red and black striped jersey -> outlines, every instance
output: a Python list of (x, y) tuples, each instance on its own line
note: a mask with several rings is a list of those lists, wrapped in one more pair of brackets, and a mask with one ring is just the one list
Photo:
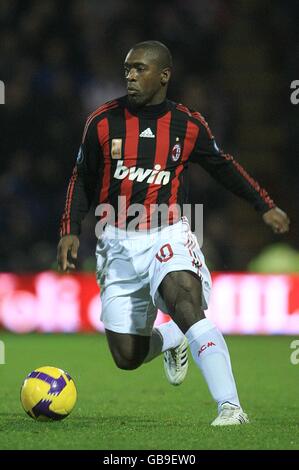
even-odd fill
[[(232, 192), (248, 201), (259, 211), (264, 212), (275, 206), (267, 193), (243, 168), (231, 155), (225, 153), (218, 148), (214, 138), (206, 122), (200, 113), (192, 111), (183, 105), (167, 100), (160, 104), (135, 109), (130, 106), (126, 96), (103, 104), (93, 113), (87, 119), (75, 167), (68, 187), (65, 208), (61, 221), (61, 236), (68, 234), (80, 234), (82, 220), (93, 202), (97, 204), (110, 204), (117, 214), (126, 223), (128, 207), (133, 204), (142, 204), (149, 217), (152, 206), (163, 204), (170, 206), (174, 204), (181, 206), (188, 201), (188, 162), (198, 163), (214, 178)], [(117, 213), (119, 196), (124, 197), (126, 207), (122, 207), (121, 214)]]

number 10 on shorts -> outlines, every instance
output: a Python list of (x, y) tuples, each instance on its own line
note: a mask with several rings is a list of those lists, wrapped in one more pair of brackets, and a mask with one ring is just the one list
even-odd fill
[(159, 251), (156, 255), (156, 259), (157, 258), (159, 262), (164, 263), (162, 262), (166, 262), (169, 260), (173, 257), (173, 251), (170, 244), (168, 243), (161, 247)]

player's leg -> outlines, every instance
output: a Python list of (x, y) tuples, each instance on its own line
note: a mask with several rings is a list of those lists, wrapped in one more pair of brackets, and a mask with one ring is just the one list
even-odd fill
[(149, 362), (162, 353), (164, 353), (164, 367), (167, 379), (173, 385), (180, 385), (184, 380), (186, 376), (188, 368), (188, 342), (184, 335), (173, 320), (167, 322), (162, 324), (157, 327), (153, 328), (150, 342), (149, 351), (145, 359), (145, 363)]
[[(120, 368), (130, 370), (135, 369), (145, 362), (149, 362), (160, 354), (168, 347), (174, 347), (181, 341), (182, 333), (173, 321), (154, 329), (153, 325), (157, 314), (157, 310), (152, 301), (146, 276), (143, 276), (142, 270), (148, 271), (146, 264), (146, 253), (144, 249), (147, 243), (151, 247), (147, 238), (130, 243), (130, 239), (114, 241), (112, 247), (103, 236), (97, 244), (97, 279), (101, 289), (102, 311), (101, 319), (105, 327), (109, 347), (116, 365)], [(131, 259), (137, 261), (137, 266), (133, 266)], [(142, 256), (138, 256), (138, 250), (142, 251)], [(115, 249), (117, 256), (112, 256)], [(140, 275), (135, 273), (140, 270)]]
[[(157, 312), (149, 292), (149, 281), (148, 277), (149, 267), (152, 260), (152, 240), (146, 236), (135, 240), (125, 239), (113, 239), (114, 233), (107, 232), (98, 242), (96, 251), (97, 261), (97, 278), (101, 289), (102, 311), (101, 319), (104, 323), (111, 352), (116, 363), (120, 368), (132, 369), (138, 367), (143, 361), (148, 362), (169, 348), (175, 348), (181, 343), (184, 336), (175, 323), (172, 321), (153, 329), (153, 325)], [(175, 376), (176, 383), (183, 379)], [(183, 352), (186, 358), (186, 346)], [(114, 250), (117, 256), (113, 256)]]
[(97, 258), (97, 278), (101, 291), (101, 302), (102, 306), (101, 319), (104, 324), (107, 339), (110, 351), (117, 367), (127, 370), (137, 369), (144, 361), (148, 353), (152, 328), (156, 315), (156, 311), (153, 307), (148, 288), (144, 284), (137, 275), (131, 261), (135, 254), (129, 253), (128, 241), (124, 239), (112, 239), (104, 236), (98, 241), (96, 254)]
[[(151, 350), (152, 358), (161, 353), (161, 336), (154, 331), (154, 335), (152, 337), (153, 327), (157, 312), (157, 308), (153, 304), (149, 291), (149, 287), (141, 287), (136, 284), (136, 291), (128, 282), (126, 291), (126, 295), (114, 295), (119, 293), (119, 289), (112, 286), (106, 287), (102, 293), (102, 312), (101, 319), (104, 324), (109, 347), (113, 358), (117, 367), (128, 370), (132, 370), (137, 368), (146, 361), (149, 361), (148, 355)], [(120, 293), (124, 291), (123, 284)]]
[(145, 362), (149, 362), (162, 353), (168, 350), (173, 349), (177, 347), (181, 344), (185, 337), (184, 335), (177, 325), (173, 320), (171, 320), (158, 326), (152, 329), (152, 334), (150, 340), (149, 350), (146, 359), (145, 357)]
[(157, 309), (153, 304), (148, 289), (142, 288), (128, 296), (122, 296), (110, 298), (109, 293), (111, 289), (106, 289), (102, 296), (102, 319), (104, 323), (109, 347), (113, 358), (117, 366), (122, 369), (130, 370), (135, 369), (145, 362), (149, 362), (166, 350), (178, 346), (185, 337), (173, 320), (154, 328), (152, 327), (156, 317)]
[(206, 319), (202, 307), (203, 303), (202, 296), (202, 285), (200, 279), (193, 272), (185, 271), (168, 272), (160, 284), (159, 292), (168, 309), (170, 315), (186, 336), (194, 360), (201, 371), (207, 383), (212, 396), (217, 403), (219, 415), (212, 424), (219, 425), (241, 424), (247, 422), (247, 416), (241, 409), (231, 366), (230, 357), (226, 343), (221, 333), (212, 322)]
[(231, 367), (229, 355), (225, 341), (221, 333), (209, 320), (205, 318), (204, 311), (207, 307), (211, 286), (211, 276), (205, 264), (204, 257), (199, 247), (195, 235), (191, 233), (188, 223), (182, 222), (164, 230), (152, 263), (150, 276), (152, 297), (158, 308), (170, 314), (172, 318), (185, 335), (188, 340), (193, 358), (197, 365), (201, 370), (213, 397), (218, 404), (220, 422), (216, 420), (212, 424), (238, 424), (245, 422), (247, 418), (239, 406), (239, 400)]
[(133, 370), (142, 365), (149, 351), (150, 336), (142, 336), (133, 334), (112, 332), (106, 328), (106, 335), (112, 356), (117, 367), (124, 370)]

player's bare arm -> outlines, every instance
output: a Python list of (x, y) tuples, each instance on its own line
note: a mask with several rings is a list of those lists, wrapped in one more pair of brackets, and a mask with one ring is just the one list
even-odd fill
[(263, 219), (265, 223), (271, 227), (275, 234), (276, 233), (282, 234), (288, 232), (289, 230), (290, 221), (288, 215), (282, 210), (277, 207), (271, 209), (263, 214)]
[[(68, 272), (76, 268), (74, 260), (78, 259), (77, 258), (78, 252), (80, 241), (79, 243), (79, 238), (75, 235), (66, 235), (60, 239), (57, 249), (57, 260), (59, 269), (63, 272)], [(72, 257), (72, 263), (68, 258), (69, 254)]]

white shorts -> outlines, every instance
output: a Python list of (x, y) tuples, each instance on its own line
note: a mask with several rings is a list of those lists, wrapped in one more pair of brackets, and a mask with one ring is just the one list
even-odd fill
[(158, 309), (167, 314), (167, 308), (157, 289), (168, 272), (184, 270), (191, 271), (198, 275), (202, 283), (202, 308), (207, 309), (211, 287), (211, 277), (195, 236), (190, 230), (189, 225), (185, 218), (178, 222), (160, 230), (156, 229), (146, 232), (129, 232), (108, 225), (96, 247), (97, 267), (97, 281), (101, 289), (102, 311), (101, 319), (106, 329), (116, 332), (150, 336)]

